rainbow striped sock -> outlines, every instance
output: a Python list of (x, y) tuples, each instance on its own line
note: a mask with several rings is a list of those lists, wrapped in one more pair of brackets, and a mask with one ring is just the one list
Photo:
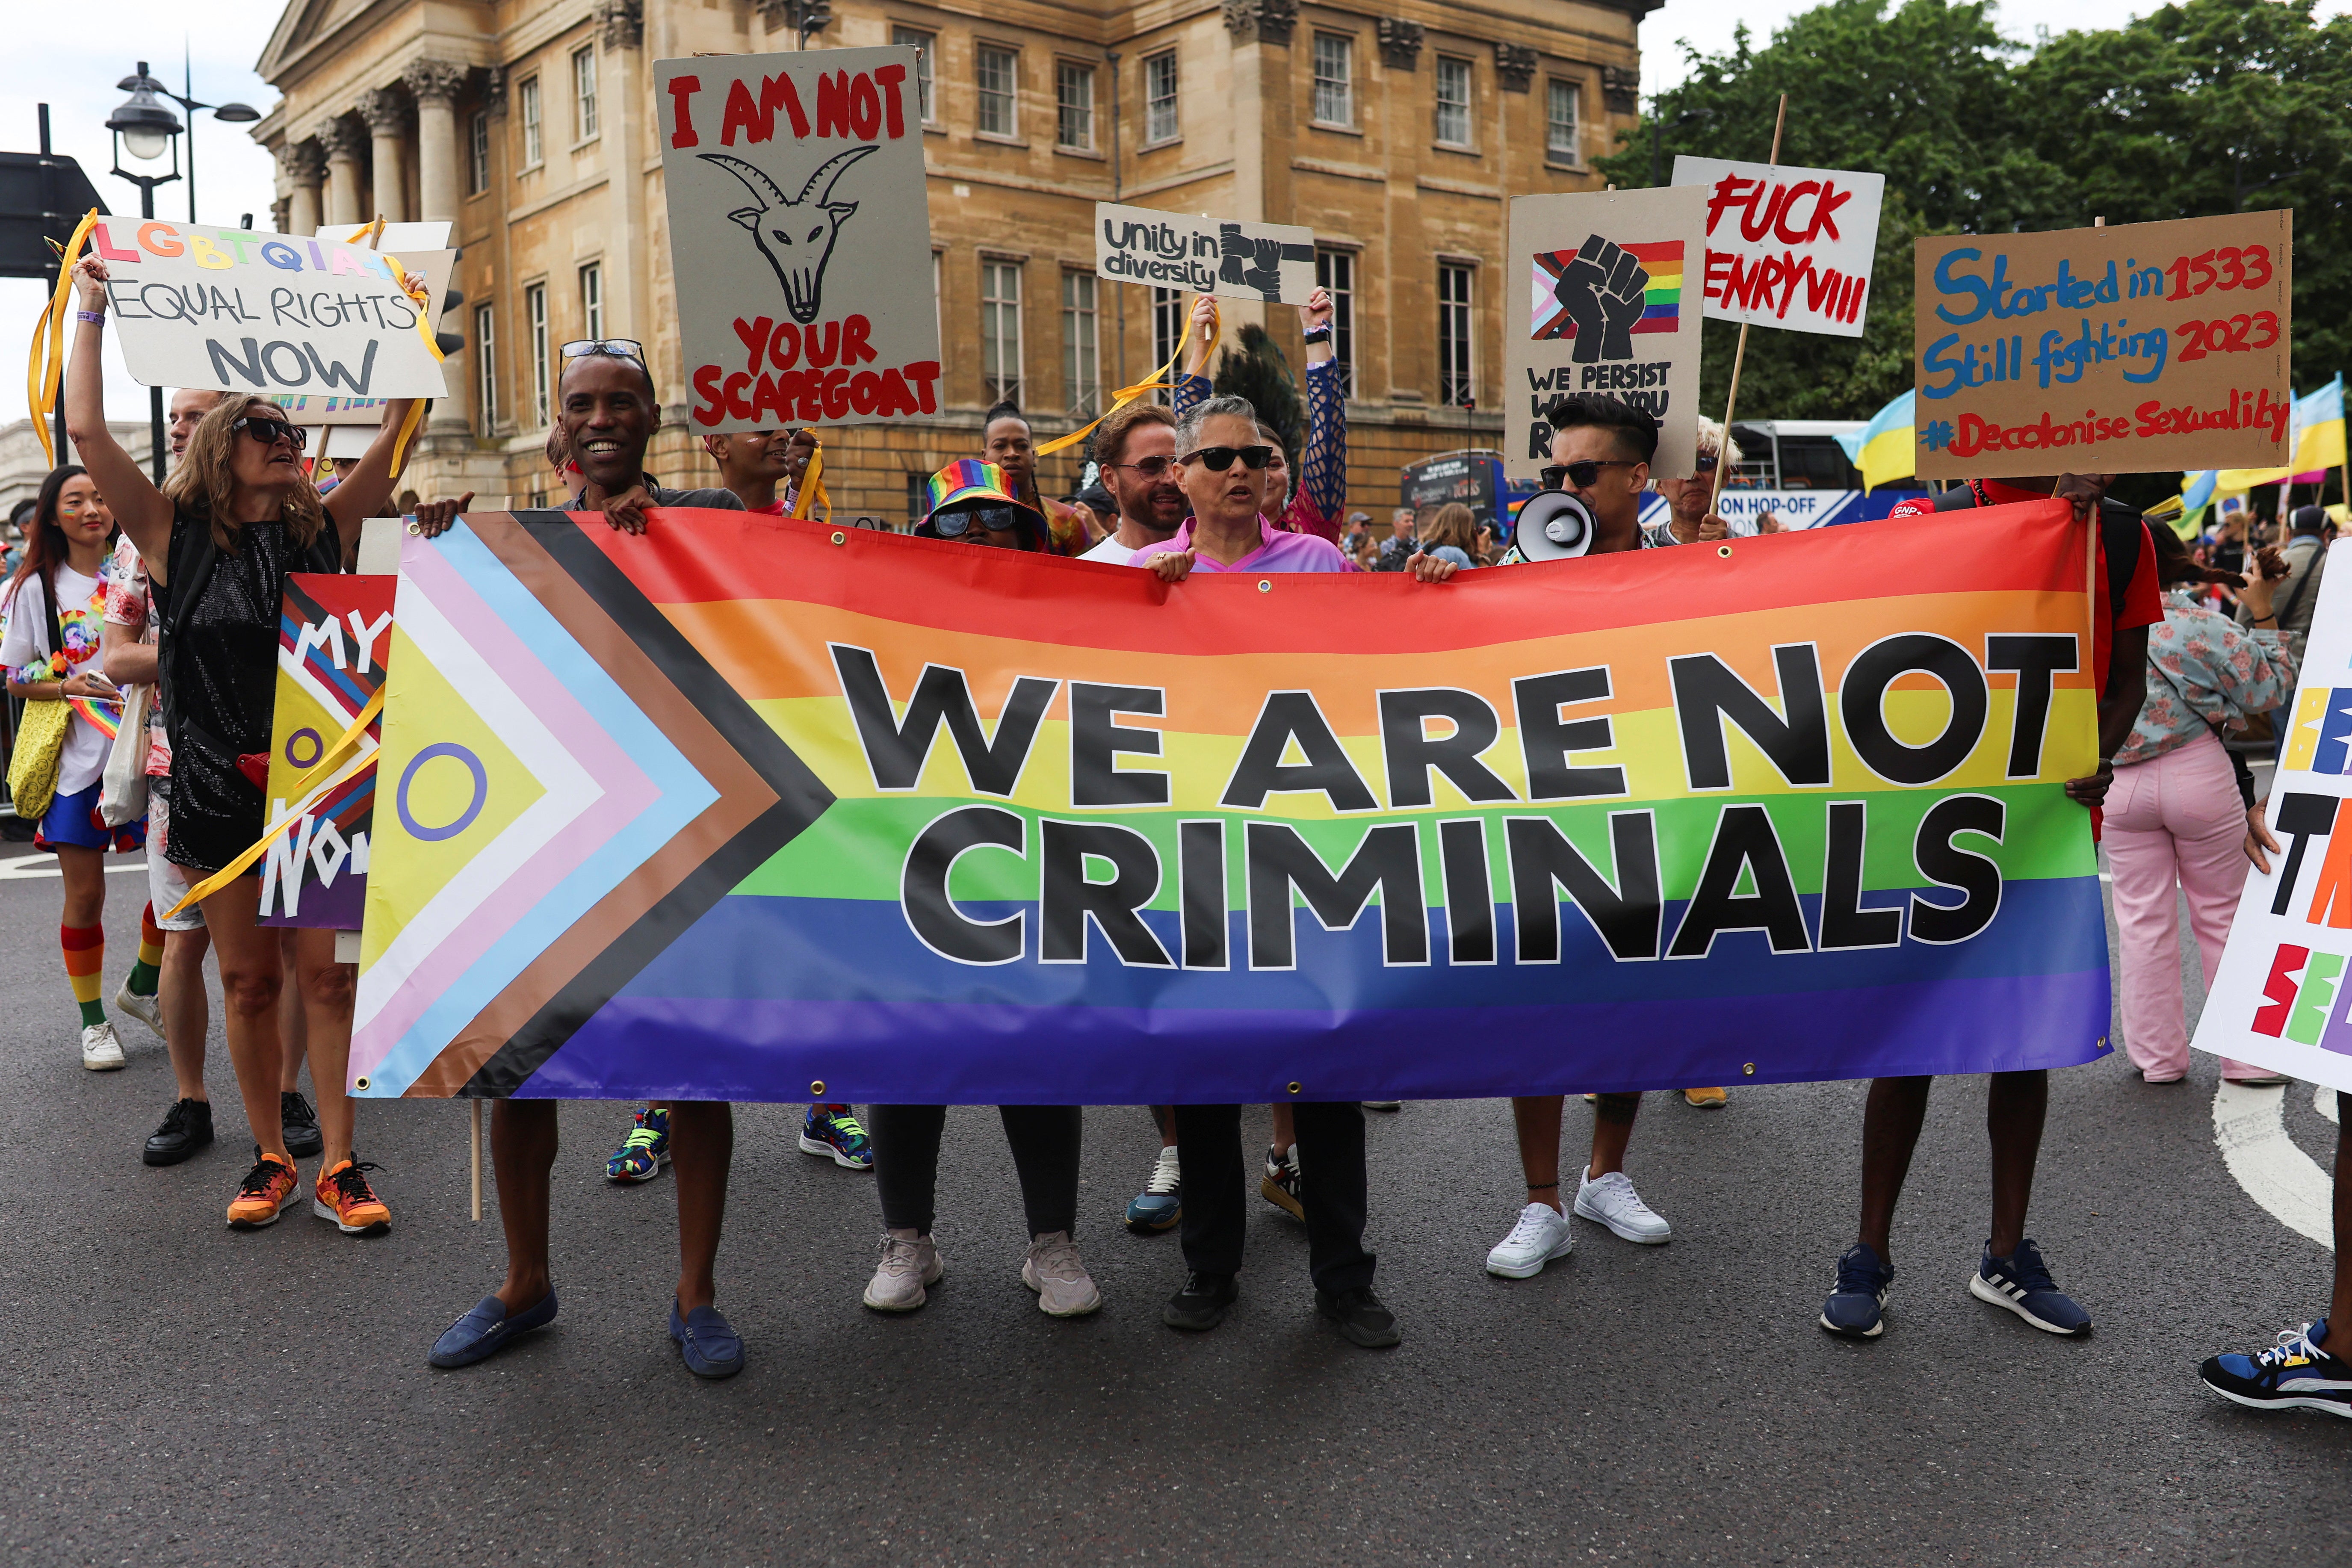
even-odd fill
[(76, 927), (61, 924), (60, 936), (66, 971), (85, 1026), (106, 1022), (106, 1016), (100, 996), (104, 958), (104, 934), (102, 926)]
[(155, 922), (152, 906), (151, 902), (142, 906), (141, 916), (141, 933), (137, 959), (127, 981), (127, 987), (132, 994), (144, 996), (154, 994), (159, 985), (160, 966), (164, 942), (164, 933)]

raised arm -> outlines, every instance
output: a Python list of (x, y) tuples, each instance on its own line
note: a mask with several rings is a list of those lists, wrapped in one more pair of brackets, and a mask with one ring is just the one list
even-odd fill
[[(163, 583), (173, 509), (134, 458), (113, 438), (105, 420), (101, 323), (83, 318), (79, 321), (62, 389), (68, 438), (121, 525), (150, 566), (151, 581)], [(73, 268), (79, 310), (103, 318), (109, 303), (106, 264), (95, 255), (84, 257)]]
[(324, 505), (335, 527), (346, 563), (354, 556), (362, 524), (369, 517), (383, 515), (381, 509), (392, 496), (397, 477), (394, 465), (398, 434), (414, 400), (399, 399), (387, 402), (377, 435), (354, 471), (328, 494)]
[(1303, 330), (1320, 334), (1307, 341), (1305, 386), (1309, 420), (1308, 437), (1300, 461), (1300, 479), (1286, 519), (1297, 531), (1337, 539), (1346, 502), (1347, 431), (1342, 369), (1336, 360), (1330, 331), (1335, 308), (1328, 292), (1318, 287), (1300, 309)]

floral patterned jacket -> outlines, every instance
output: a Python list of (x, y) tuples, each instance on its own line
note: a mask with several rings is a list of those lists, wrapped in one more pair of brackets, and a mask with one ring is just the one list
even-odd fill
[(2192, 603), (2188, 595), (2176, 592), (2165, 595), (2165, 620), (2149, 627), (2147, 699), (2128, 742), (2114, 758), (2117, 766), (2147, 762), (2188, 743), (2214, 728), (2231, 732), (2246, 728), (2246, 715), (2272, 710), (2291, 699), (2296, 678), (2296, 661), (2275, 630), (2242, 629), (2224, 616)]

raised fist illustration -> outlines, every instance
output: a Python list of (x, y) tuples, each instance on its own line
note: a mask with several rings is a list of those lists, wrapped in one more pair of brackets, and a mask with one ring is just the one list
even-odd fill
[(1643, 318), (1649, 276), (1637, 258), (1612, 241), (1596, 234), (1589, 237), (1559, 276), (1554, 294), (1576, 327), (1570, 361), (1577, 363), (1633, 359), (1634, 351), (1631, 342), (1632, 328)]

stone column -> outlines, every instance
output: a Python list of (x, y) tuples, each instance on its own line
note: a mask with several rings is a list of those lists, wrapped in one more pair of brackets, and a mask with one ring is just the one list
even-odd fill
[(288, 143), (279, 149), (278, 163), (290, 184), (286, 232), (300, 236), (312, 235), (324, 220), (321, 205), (321, 186), (325, 174), (325, 156), (317, 140)]
[(463, 188), (460, 147), (455, 114), (455, 100), (466, 78), (466, 67), (451, 62), (425, 59), (412, 63), (402, 78), (415, 99), (417, 113), (417, 149), (421, 219), (456, 219)]
[[(602, 49), (603, 163), (608, 172), (611, 219), (604, 269), (606, 333), (651, 342), (664, 336), (655, 312), (645, 310), (653, 274), (645, 179), (640, 172), (646, 149), (639, 100), (645, 79), (643, 0), (599, 0)], [(677, 378), (683, 367), (662, 364), (673, 399), (680, 397)], [(667, 416), (683, 419), (682, 405), (675, 401), (665, 408)]]
[(372, 142), (372, 213), (363, 215), (361, 222), (379, 214), (389, 222), (406, 222), (403, 153), (408, 121), (408, 107), (404, 100), (390, 89), (376, 89), (362, 94), (358, 109), (366, 121)]
[(318, 139), (324, 150), (329, 174), (328, 204), (324, 222), (348, 229), (362, 222), (361, 163), (367, 145), (367, 133), (362, 127), (347, 119), (337, 119), (322, 129)]

